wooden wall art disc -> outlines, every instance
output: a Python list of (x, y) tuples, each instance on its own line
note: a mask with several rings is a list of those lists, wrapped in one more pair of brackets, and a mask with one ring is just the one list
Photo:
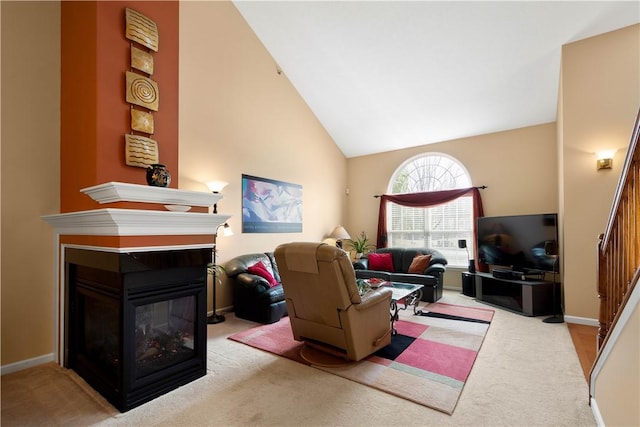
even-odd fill
[(159, 91), (157, 83), (150, 79), (128, 71), (126, 73), (126, 101), (132, 104), (138, 105), (158, 112), (159, 104)]
[(152, 76), (154, 69), (154, 60), (153, 55), (149, 53), (135, 47), (131, 45), (131, 66), (136, 69), (144, 72)]
[(131, 126), (132, 130), (142, 132), (149, 134), (154, 134), (154, 119), (152, 114), (131, 108)]
[(152, 139), (137, 135), (127, 134), (125, 135), (126, 147), (126, 164), (130, 166), (143, 167), (145, 168), (153, 164), (159, 163), (158, 152), (158, 146), (156, 141)]
[(126, 38), (141, 44), (156, 52), (158, 51), (159, 45), (159, 35), (157, 25), (154, 21), (148, 18), (142, 14), (132, 9), (126, 8), (125, 12), (126, 18), (126, 29), (125, 34)]

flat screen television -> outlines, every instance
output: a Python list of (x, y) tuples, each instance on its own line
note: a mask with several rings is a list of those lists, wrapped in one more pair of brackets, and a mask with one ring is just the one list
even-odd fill
[(483, 217), (478, 218), (477, 226), (478, 246), (478, 263), (502, 267), (507, 267), (519, 272), (540, 271), (558, 272), (558, 250), (557, 243), (558, 239), (557, 214), (534, 214), (526, 215)]

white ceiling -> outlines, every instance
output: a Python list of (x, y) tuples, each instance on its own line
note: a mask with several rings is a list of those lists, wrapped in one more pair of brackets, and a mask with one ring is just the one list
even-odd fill
[(467, 1), (240, 1), (233, 2), (240, 12), (345, 155), (352, 157), (556, 121), (561, 45), (640, 22), (640, 1), (532, 1)]

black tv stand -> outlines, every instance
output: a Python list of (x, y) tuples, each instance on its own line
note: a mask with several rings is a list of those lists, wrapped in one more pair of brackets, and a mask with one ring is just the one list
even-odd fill
[[(488, 273), (475, 273), (476, 296), (477, 300), (527, 316), (534, 316), (549, 315), (560, 312), (559, 307), (553, 308), (553, 302), (554, 282), (540, 279), (529, 279), (525, 277), (526, 280), (518, 279), (500, 278)], [(556, 301), (560, 301), (560, 296), (556, 294)], [(555, 286), (557, 293), (559, 288)]]

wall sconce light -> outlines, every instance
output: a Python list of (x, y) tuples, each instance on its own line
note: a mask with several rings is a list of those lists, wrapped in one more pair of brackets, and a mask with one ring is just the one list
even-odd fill
[(612, 163), (615, 152), (614, 150), (604, 150), (596, 152), (597, 158), (597, 170), (612, 169)]
[[(219, 194), (228, 183), (223, 181), (210, 181), (206, 183), (206, 184), (210, 191), (211, 191), (215, 194)], [(213, 214), (217, 214), (217, 202), (213, 207)]]
[(335, 239), (336, 241), (336, 245), (338, 248), (342, 248), (342, 240), (351, 238), (350, 236), (344, 227), (339, 225), (340, 226), (335, 227), (329, 237)]

